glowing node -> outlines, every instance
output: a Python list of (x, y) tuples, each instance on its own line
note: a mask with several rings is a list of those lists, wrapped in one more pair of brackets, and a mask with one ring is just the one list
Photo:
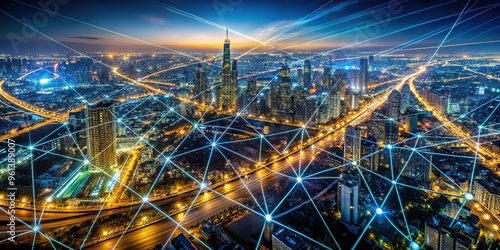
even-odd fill
[(122, 119), (120, 118), (116, 120), (118, 121), (117, 122), (121, 123), (122, 121)]
[(315, 147), (315, 145), (313, 143), (312, 146), (313, 150)]
[(85, 159), (83, 163), (87, 165), (88, 164), (90, 163), (88, 159)]
[(167, 157), (166, 160), (166, 162), (169, 162), (170, 161), (170, 157)]
[(385, 146), (389, 149), (392, 149), (394, 147), (390, 144), (388, 144)]
[(52, 202), (53, 198), (51, 197), (49, 197), (45, 200), (48, 202)]
[(212, 147), (215, 147), (216, 145), (216, 143), (214, 141), (212, 144)]
[(478, 129), (482, 129), (483, 127), (484, 126), (480, 125), (479, 124)]
[(41, 84), (45, 84), (49, 83), (50, 79), (49, 79), (43, 78), (45, 79), (42, 79), (38, 82)]
[(142, 198), (142, 201), (145, 202), (143, 203), (148, 202), (148, 197), (146, 196)]
[(68, 125), (68, 122), (63, 122), (63, 125)]
[(34, 148), (34, 147), (30, 145), (28, 148), (30, 149), (28, 150), (33, 150)]
[(175, 111), (174, 110), (172, 107), (168, 109), (171, 111)]
[(394, 121), (394, 119), (392, 118), (387, 119), (390, 121)]
[(266, 222), (267, 220), (268, 222), (272, 220), (272, 216), (269, 214), (265, 215)]
[(303, 123), (302, 128), (305, 128), (307, 126), (304, 124)]
[(393, 181), (390, 182), (394, 185), (396, 185), (397, 182), (393, 180)]
[(423, 136), (419, 134), (418, 133), (417, 137), (420, 138)]
[(200, 184), (200, 188), (203, 189), (206, 187), (206, 183), (201, 182), (203, 183)]
[(236, 116), (240, 116), (240, 115), (239, 111), (236, 115)]
[(38, 226), (34, 226), (36, 227), (33, 227), (33, 231), (38, 232), (39, 231), (39, 227)]
[(382, 215), (383, 211), (381, 208), (377, 208), (376, 211), (376, 213), (380, 215), (381, 213)]
[(296, 179), (298, 183), (301, 183), (302, 182), (302, 178), (301, 177), (297, 177), (297, 179)]
[(416, 242), (412, 242), (410, 245), (410, 249), (413, 250), (419, 250), (420, 248), (420, 247)]
[(356, 166), (358, 164), (356, 163), (358, 162), (354, 161), (353, 160), (352, 165)]
[(466, 193), (464, 197), (465, 197), (466, 200), (473, 200), (474, 197), (473, 196), (471, 193)]
[(262, 134), (259, 136), (262, 138), (264, 138), (264, 135)]
[(460, 115), (460, 118), (465, 118), (465, 115)]
[(415, 151), (417, 149), (415, 148), (411, 148), (412, 151)]

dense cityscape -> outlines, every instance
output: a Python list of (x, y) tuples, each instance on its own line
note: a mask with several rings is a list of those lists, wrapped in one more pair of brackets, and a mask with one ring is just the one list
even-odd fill
[[(372, 7), (350, 1), (335, 3), (326, 1), (305, 12), (290, 6), (299, 17), (291, 24), (270, 28), (271, 38), (260, 40), (240, 32), (236, 21), (224, 21), (220, 11), (244, 11), (245, 1), (216, 1), (208, 3), (221, 18), (214, 21), (189, 13), (189, 4), (181, 9), (157, 1), (153, 5), (167, 9), (169, 15), (182, 16), (185, 23), (198, 22), (216, 29), (203, 39), (208, 44), (216, 44), (216, 49), (169, 47), (92, 24), (87, 20), (65, 15), (63, 9), (75, 3), (54, 0), (37, 6), (21, 1), (16, 8), (34, 8), (33, 23), (0, 9), (1, 14), (42, 37), (41, 43), (51, 42), (60, 46), (59, 50), (31, 50), (26, 33), (21, 37), (4, 28), (11, 47), (0, 47), (0, 248), (4, 249), (278, 249), (435, 249), (499, 249), (500, 240), (500, 50), (488, 34), (498, 32), (498, 26), (484, 25), (494, 19), (475, 20), (493, 13), (499, 3), (476, 4), (456, 0), (445, 25), (435, 26), (404, 41), (382, 47), (352, 47), (393, 33), (367, 34), (366, 39), (328, 48), (310, 49), (311, 43), (358, 28), (346, 24), (366, 15), (376, 18), (378, 27), (391, 20), (411, 16), (416, 23), (431, 21), (418, 15), (423, 10), (446, 8), (448, 3), (423, 4), (374, 2)], [(63, 18), (103, 32), (141, 42), (158, 50), (130, 48), (103, 49), (92, 42), (103, 38), (85, 36), (83, 44), (60, 42), (43, 32), (53, 32), (40, 25), (41, 12), (48, 18)], [(273, 42), (292, 38), (304, 33), (311, 39), (288, 45)], [(446, 42), (474, 30), (477, 36), (451, 44)], [(242, 37), (257, 43), (242, 50)], [(64, 28), (66, 23), (52, 21), (51, 25)], [(420, 42), (434, 37), (429, 48)], [(383, 11), (388, 14), (385, 21), (377, 19)], [(162, 27), (164, 19), (149, 20)], [(335, 24), (331, 19), (345, 8)], [(351, 4), (356, 6), (352, 13), (348, 12)], [(84, 13), (74, 7), (73, 14)]]

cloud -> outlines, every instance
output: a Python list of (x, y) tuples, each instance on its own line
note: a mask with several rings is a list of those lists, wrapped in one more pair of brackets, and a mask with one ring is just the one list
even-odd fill
[(152, 24), (159, 25), (165, 25), (166, 23), (166, 19), (159, 17), (146, 15), (142, 15), (141, 18)]
[(97, 40), (102, 39), (98, 37), (86, 36), (70, 36), (70, 38), (80, 39), (87, 40)]

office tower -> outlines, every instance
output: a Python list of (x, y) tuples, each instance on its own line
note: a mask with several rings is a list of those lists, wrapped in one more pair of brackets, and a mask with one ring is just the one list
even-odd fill
[(469, 249), (476, 249), (479, 240), (480, 232), (479, 228), (466, 222), (462, 222), (458, 223), (459, 221), (447, 216), (443, 214), (439, 214), (434, 216), (426, 222), (425, 227), (424, 243), (429, 249), (440, 250)]
[(303, 77), (304, 87), (310, 89), (312, 86), (312, 74), (311, 63), (309, 60), (305, 60), (304, 63)]
[(418, 117), (416, 114), (412, 114), (405, 117), (405, 131), (408, 132), (413, 132), (417, 130), (418, 128)]
[(401, 113), (401, 93), (395, 89), (391, 92), (391, 93), (388, 98), (387, 113), (387, 117), (396, 120), (398, 119)]
[(412, 179), (417, 180), (424, 186), (429, 186), (430, 182), (430, 176), (432, 165), (432, 154), (426, 154), (425, 150), (420, 150), (420, 154), (413, 153), (409, 150), (398, 150), (398, 155), (400, 155), (406, 159), (405, 163), (398, 164), (399, 171), (404, 176)]
[(493, 213), (500, 213), (500, 191), (494, 182), (489, 182), (482, 180), (474, 180), (472, 187), (472, 194), (474, 195), (474, 199), (480, 203), (490, 211)]
[(249, 80), (247, 83), (247, 92), (250, 96), (255, 97), (257, 94), (257, 82), (254, 80)]
[(361, 131), (360, 129), (353, 126), (348, 126), (346, 129), (344, 141), (344, 164), (348, 164), (357, 161), (355, 162), (359, 163), (360, 156), (361, 138)]
[(296, 250), (309, 249), (312, 247), (310, 243), (299, 235), (291, 231), (284, 228), (281, 228), (272, 234), (272, 250)]
[(361, 92), (362, 93), (368, 93), (368, 63), (366, 58), (361, 58), (360, 61), (360, 66), (359, 81), (359, 85), (358, 85)]
[(374, 56), (372, 55), (371, 54), (368, 58), (368, 65), (369, 71), (373, 71), (374, 69), (373, 65), (374, 61)]
[(378, 146), (376, 142), (375, 138), (368, 138), (366, 139), (362, 139), (361, 141), (360, 158), (360, 166), (375, 172), (378, 171), (379, 159)]
[(301, 69), (297, 69), (297, 78), (298, 84), (301, 84), (302, 86), (303, 82), (303, 70)]
[(360, 97), (359, 93), (351, 91), (347, 98), (347, 105), (349, 110), (351, 110), (355, 111), (359, 109), (359, 97)]
[(326, 89), (326, 91), (329, 91), (331, 89), (327, 88), (331, 86), (331, 69), (328, 67), (324, 67), (323, 74), (323, 76), (322, 89)]
[(237, 96), (237, 63), (234, 59), (232, 65), (230, 59), (230, 40), (228, 36), (228, 31), (226, 28), (226, 37), (223, 48), (223, 53), (222, 76), (222, 82), (220, 88), (220, 94), (219, 98), (220, 102), (218, 108), (226, 111), (230, 110), (235, 111), (237, 107), (236, 108)]
[(403, 114), (404, 114), (409, 106), (410, 100), (410, 89), (408, 84), (404, 84), (401, 91), (401, 108), (400, 113)]
[(195, 77), (194, 84), (193, 94), (194, 98), (198, 103), (203, 104), (207, 103), (208, 98), (208, 94), (206, 90), (207, 90), (208, 86), (206, 74), (203, 70), (201, 63), (199, 64), (198, 65), (198, 69)]
[(359, 192), (358, 184), (355, 178), (351, 178), (351, 176), (347, 176), (342, 179), (338, 182), (338, 188), (337, 195), (339, 210), (341, 214), (341, 221), (349, 225), (356, 225), (358, 222), (359, 211), (358, 202), (359, 197), (358, 190)]
[(303, 103), (304, 103), (304, 109), (303, 116), (301, 120), (305, 123), (308, 122), (308, 125), (315, 125), (317, 121), (317, 111), (316, 113), (318, 99), (316, 95), (313, 95), (306, 98)]
[(279, 110), (281, 110), (287, 112), (291, 109), (291, 86), (290, 69), (286, 66), (282, 66), (279, 73), (280, 78), (279, 93)]
[(94, 105), (87, 105), (85, 112), (86, 116), (87, 152), (87, 158), (90, 162), (87, 169), (92, 173), (109, 170), (111, 168), (117, 165), (116, 144), (116, 125), (114, 113), (114, 104), (111, 102), (101, 102)]
[(265, 227), (264, 230), (264, 235), (263, 237), (264, 241), (268, 242), (272, 242), (272, 236), (274, 229), (274, 223), (271, 221), (266, 221)]
[(278, 112), (280, 108), (281, 101), (280, 100), (281, 96), (280, 95), (280, 85), (278, 82), (274, 81), (271, 84), (269, 94), (269, 98), (268, 100), (272, 115), (276, 115)]

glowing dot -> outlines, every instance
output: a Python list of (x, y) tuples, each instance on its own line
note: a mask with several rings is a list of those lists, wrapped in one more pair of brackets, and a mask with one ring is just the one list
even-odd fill
[(411, 148), (412, 151), (415, 151), (417, 149), (415, 148)]
[(313, 150), (315, 147), (315, 145), (313, 143), (312, 146)]
[(46, 78), (42, 79), (38, 82), (41, 84), (45, 84), (49, 83), (50, 79), (44, 79)]
[(201, 189), (204, 189), (206, 186), (206, 184), (202, 182), (200, 185)]
[(376, 211), (376, 213), (380, 215), (381, 213), (382, 215), (383, 211), (381, 208), (377, 208)]
[(212, 147), (215, 147), (216, 145), (216, 143), (214, 141), (212, 144)]
[(269, 214), (265, 215), (266, 222), (267, 220), (268, 222), (272, 220), (272, 216)]
[(34, 229), (33, 230), (37, 232), (38, 232), (39, 228), (40, 227), (36, 226), (32, 228)]
[(393, 180), (393, 181), (390, 182), (394, 185), (396, 185), (397, 182)]
[(30, 145), (29, 148), (29, 150), (33, 150), (34, 148), (34, 147)]
[(302, 182), (302, 178), (301, 177), (297, 177), (297, 179), (296, 179), (298, 183), (301, 183)]
[(386, 147), (389, 149), (392, 149), (394, 147), (390, 144), (389, 143)]
[(174, 110), (172, 107), (168, 109), (171, 111), (175, 111)]
[(148, 202), (148, 197), (146, 196), (142, 198), (142, 201), (145, 202), (143, 203)]
[(169, 162), (170, 161), (170, 157), (167, 157), (166, 160), (166, 162)]
[(393, 118), (389, 118), (389, 121), (394, 121), (394, 119)]
[(416, 242), (412, 242), (410, 245), (410, 249), (413, 250), (419, 250), (420, 248), (420, 247)]
[(122, 119), (120, 118), (117, 120), (120, 124), (122, 121)]
[(484, 126), (480, 125), (479, 124), (478, 129), (482, 129), (483, 127)]
[(53, 198), (51, 197), (49, 197), (45, 200), (48, 202), (52, 202)]
[(85, 159), (83, 163), (87, 165), (88, 164), (90, 163), (88, 159)]
[(465, 115), (460, 115), (460, 118), (465, 118)]
[(240, 115), (239, 111), (236, 115), (236, 116), (240, 116)]
[(419, 134), (418, 133), (417, 137), (420, 138), (423, 136)]
[(465, 199), (469, 200), (473, 200), (474, 197), (473, 196), (471, 193), (466, 193), (465, 195)]
[(259, 136), (262, 138), (264, 138), (264, 135), (262, 134)]
[(64, 122), (63, 125), (68, 125), (68, 122)]
[(352, 165), (356, 166), (358, 164), (356, 163), (358, 162), (354, 161), (353, 160)]
[(303, 123), (302, 128), (305, 128), (307, 126), (304, 124)]

